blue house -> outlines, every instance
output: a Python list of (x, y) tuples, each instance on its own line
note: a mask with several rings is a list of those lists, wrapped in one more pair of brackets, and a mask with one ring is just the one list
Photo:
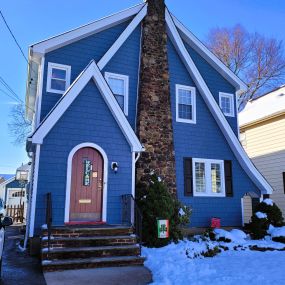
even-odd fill
[[(136, 174), (136, 165), (147, 151), (151, 151), (150, 143), (139, 135), (138, 125), (142, 128), (143, 121), (138, 123), (141, 113), (138, 109), (144, 77), (141, 72), (153, 74), (152, 70), (142, 70), (142, 65), (147, 61), (144, 56), (144, 49), (146, 42), (142, 40), (149, 6), (153, 1), (146, 2), (102, 19), (32, 45), (29, 50), (29, 66), (26, 101), (27, 105), (27, 117), (33, 121), (34, 130), (27, 143), (27, 151), (32, 158), (33, 172), (32, 176), (30, 223), (29, 233), (30, 237), (38, 235), (46, 217), (46, 193), (52, 193), (53, 225), (58, 226), (81, 224), (120, 224), (122, 208), (121, 196), (127, 194), (135, 196)], [(173, 149), (169, 149), (174, 158), (171, 176), (175, 178), (175, 191), (180, 201), (193, 209), (190, 227), (208, 227), (212, 217), (220, 217), (223, 226), (242, 226), (242, 198), (247, 193), (258, 196), (272, 193), (272, 188), (254, 166), (245, 153), (238, 140), (237, 103), (239, 96), (246, 88), (245, 84), (221, 62), (173, 15), (166, 9), (162, 14), (165, 25), (168, 74), (155, 74), (163, 78), (169, 83), (170, 128)], [(152, 94), (152, 102), (159, 106), (163, 99)], [(159, 122), (153, 121), (152, 127), (160, 130)], [(160, 65), (160, 60), (154, 64)]]

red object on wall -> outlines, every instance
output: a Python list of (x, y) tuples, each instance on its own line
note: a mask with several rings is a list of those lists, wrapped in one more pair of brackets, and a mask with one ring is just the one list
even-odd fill
[(221, 226), (221, 219), (219, 218), (212, 218), (211, 221), (211, 228), (220, 228)]

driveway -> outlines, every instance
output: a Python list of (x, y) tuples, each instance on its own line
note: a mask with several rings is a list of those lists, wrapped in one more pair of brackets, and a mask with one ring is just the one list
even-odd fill
[(39, 259), (30, 256), (26, 253), (24, 253), (19, 250), (17, 245), (22, 237), (19, 232), (19, 227), (14, 226), (6, 228), (4, 249), (2, 265), (2, 285), (46, 285), (43, 274), (42, 273)]

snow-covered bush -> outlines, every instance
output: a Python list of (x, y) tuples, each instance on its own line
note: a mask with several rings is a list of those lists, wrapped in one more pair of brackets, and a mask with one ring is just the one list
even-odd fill
[[(177, 199), (175, 195), (170, 194), (162, 180), (153, 173), (150, 178), (151, 180), (148, 187), (141, 185), (137, 185), (137, 201), (143, 216), (143, 241), (147, 246), (154, 247), (159, 247), (167, 245), (171, 241), (176, 242), (184, 236), (182, 236), (181, 227), (189, 223), (190, 219), (191, 209), (182, 205)], [(170, 235), (169, 238), (163, 239), (158, 239), (157, 226), (157, 218), (165, 219), (169, 219), (169, 231)]]
[(281, 227), (275, 227), (271, 225), (270, 224), (268, 231), (266, 231), (270, 234), (273, 241), (285, 243), (285, 226)]
[(267, 233), (270, 224), (276, 227), (279, 227), (283, 225), (283, 219), (281, 210), (278, 207), (271, 199), (266, 199), (259, 203), (256, 207), (254, 213), (251, 219), (251, 221), (246, 227), (246, 229), (250, 232), (253, 239), (259, 239), (264, 238), (264, 237)]
[(214, 229), (211, 235), (212, 238), (211, 239), (213, 240), (226, 242), (230, 243), (231, 242), (244, 242), (244, 241), (247, 237), (247, 236), (243, 231), (236, 229), (232, 229), (231, 231), (227, 231), (223, 229)]

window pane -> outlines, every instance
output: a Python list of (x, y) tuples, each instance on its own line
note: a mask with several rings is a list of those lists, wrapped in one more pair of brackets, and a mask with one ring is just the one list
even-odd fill
[(66, 80), (66, 70), (54, 68), (52, 68), (52, 78)]
[(124, 80), (120, 79), (113, 78), (109, 78), (108, 81), (108, 82), (113, 93), (117, 95), (124, 95)]
[(65, 89), (66, 81), (62, 80), (55, 79), (51, 79), (51, 89), (59, 90), (61, 91), (65, 91)]
[(212, 188), (212, 192), (215, 193), (221, 193), (221, 165), (217, 163), (212, 163), (211, 166), (211, 174)]
[(191, 91), (182, 89), (179, 89), (178, 92), (178, 114), (179, 118), (183, 119), (187, 119), (192, 120), (192, 96)]
[(182, 89), (179, 89), (178, 92), (178, 98), (179, 102), (177, 103), (181, 104), (190, 105), (192, 104), (191, 100), (192, 98), (191, 91)]
[(229, 114), (231, 113), (231, 102), (230, 98), (226, 97), (221, 97), (221, 108), (224, 113)]
[(195, 162), (195, 186), (196, 192), (206, 192), (205, 172), (205, 163), (199, 162)]
[(115, 95), (115, 97), (118, 103), (122, 110), (124, 110), (124, 96), (119, 95)]
[(187, 119), (192, 120), (192, 107), (191, 105), (187, 105), (179, 104), (178, 107), (179, 118)]

